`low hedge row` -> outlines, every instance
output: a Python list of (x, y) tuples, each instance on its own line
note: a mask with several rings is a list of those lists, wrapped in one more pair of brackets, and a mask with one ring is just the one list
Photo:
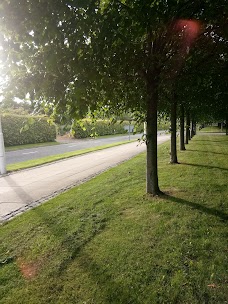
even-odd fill
[(47, 118), (43, 117), (36, 117), (6, 114), (1, 116), (4, 140), (5, 146), (9, 146), (38, 143), (55, 141), (56, 137), (56, 128), (54, 125), (50, 125), (47, 121)]
[[(97, 120), (97, 121), (93, 123), (92, 121), (88, 120), (84, 120), (81, 125), (77, 124), (73, 129), (75, 138), (84, 138), (92, 136), (100, 136), (118, 134), (124, 134), (128, 132), (128, 130), (129, 122), (127, 121), (122, 122), (122, 123), (118, 122), (114, 123), (110, 123), (110, 121), (101, 120)], [(144, 129), (142, 128), (137, 128), (137, 131), (135, 127), (134, 126), (136, 132), (140, 132)]]

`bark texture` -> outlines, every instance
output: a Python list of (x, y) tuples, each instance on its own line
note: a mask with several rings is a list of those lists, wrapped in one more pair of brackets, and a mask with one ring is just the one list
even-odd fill
[(176, 140), (176, 121), (177, 113), (176, 115), (177, 109), (177, 104), (175, 96), (174, 95), (174, 99), (171, 104), (171, 134), (170, 159), (170, 163), (173, 164), (178, 163), (177, 158)]
[(228, 118), (226, 116), (226, 135), (228, 135)]
[(160, 194), (160, 190), (158, 184), (158, 179), (157, 156), (157, 115), (158, 95), (156, 85), (153, 81), (148, 81), (147, 86), (148, 95), (147, 104), (147, 138), (146, 142), (147, 144), (147, 172), (146, 191), (152, 195), (156, 195)]
[(194, 120), (192, 120), (191, 125), (190, 137), (193, 138), (195, 134), (195, 124)]
[(182, 104), (180, 107), (180, 150), (183, 151), (187, 149), (185, 149), (184, 134), (184, 121), (185, 123), (184, 118), (184, 107)]
[(185, 142), (187, 145), (190, 139), (190, 116), (188, 112), (186, 114), (186, 134), (185, 138), (186, 137)]

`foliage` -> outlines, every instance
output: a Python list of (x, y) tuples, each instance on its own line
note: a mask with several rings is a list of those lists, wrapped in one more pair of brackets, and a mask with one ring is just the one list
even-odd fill
[[(3, 3), (1, 7), (2, 11), (0, 18), (0, 29), (3, 35), (1, 44), (4, 50), (5, 64), (10, 84), (7, 88), (8, 93), (13, 92), (23, 97), (28, 91), (33, 100), (43, 103), (44, 107), (52, 108), (54, 114), (58, 113), (62, 115), (67, 111), (74, 118), (84, 118), (88, 110), (95, 112), (100, 109), (105, 108), (111, 112), (136, 112), (143, 113), (147, 122), (147, 191), (154, 194), (159, 194), (157, 167), (157, 108), (163, 97), (164, 88), (168, 87), (168, 94), (172, 89), (172, 85), (187, 59), (191, 56), (190, 50), (192, 45), (191, 34), (195, 37), (195, 30), (192, 24), (196, 24), (201, 33), (201, 38), (213, 36), (222, 36), (222, 30), (226, 22), (226, 15), (220, 12), (226, 11), (226, 0), (216, 1), (181, 1), (177, 0), (171, 1), (112, 0), (58, 1), (53, 0), (43, 1), (30, 0), (24, 1), (11, 0)], [(211, 52), (209, 48), (202, 51)]]
[(42, 117), (20, 116), (21, 115), (3, 114), (2, 117), (2, 126), (5, 146), (10, 146), (28, 144), (55, 141), (56, 137), (56, 127), (48, 123), (46, 118)]
[(22, 115), (27, 115), (32, 112), (33, 112), (33, 109), (31, 105), (28, 101), (25, 100), (18, 102), (14, 100), (12, 100), (2, 99), (4, 100), (0, 101), (0, 110), (5, 113), (8, 113)]
[[(32, 0), (20, 2), (14, 0), (2, 3), (2, 22), (0, 22), (1, 30), (3, 34), (1, 44), (3, 48), (1, 52), (6, 64), (10, 64), (8, 71), (8, 77), (12, 85), (6, 89), (8, 93), (12, 90), (14, 94), (24, 98), (25, 93), (29, 92), (32, 99), (38, 102), (42, 101), (44, 106), (50, 104), (52, 108), (57, 106), (57, 112), (63, 114), (69, 106), (71, 115), (83, 117), (87, 112), (89, 107), (92, 112), (105, 105), (110, 111), (129, 110), (138, 110), (145, 113), (147, 95), (145, 77), (155, 68), (160, 75), (160, 87), (167, 78), (171, 79), (176, 67), (178, 56), (182, 57), (179, 51), (180, 43), (176, 37), (172, 20), (189, 16), (207, 22), (218, 22), (219, 12), (225, 9), (225, 1), (221, 1), (220, 5), (211, 4), (207, 1), (182, 3), (178, 1), (167, 2), (161, 1), (114, 1), (69, 1), (60, 1), (56, 5), (56, 1), (50, 0), (45, 3)], [(223, 16), (219, 21), (225, 24)], [(180, 36), (184, 34), (180, 32)]]
[(228, 94), (227, 85), (228, 81), (227, 80), (228, 54), (228, 41), (224, 42), (219, 36), (210, 41), (204, 41), (206, 46), (211, 49), (211, 53), (202, 53), (201, 47), (198, 46), (196, 53), (192, 56), (186, 64), (181, 74), (181, 76), (176, 87), (178, 100), (181, 103), (191, 112), (191, 116), (198, 121), (202, 121), (225, 120), (228, 114), (227, 99)]
[(189, 151), (180, 154), (179, 159), (181, 163), (177, 166), (169, 165), (168, 144), (163, 144), (159, 149), (160, 184), (166, 195), (161, 198), (144, 195), (145, 172), (145, 155), (143, 154), (83, 184), (20, 216), (0, 227), (0, 304), (19, 303), (60, 304), (79, 303), (114, 304), (132, 303), (136, 304), (167, 303), (173, 304), (180, 303), (192, 304), (205, 303), (227, 303), (227, 241), (226, 208), (228, 192), (227, 183), (227, 136), (197, 136), (188, 144)]
[[(80, 122), (82, 123), (75, 123), (77, 124), (73, 127), (73, 131), (75, 138), (80, 138), (100, 136), (106, 135), (119, 134), (124, 134), (128, 132), (129, 121), (127, 121), (112, 123), (110, 121), (104, 120), (97, 120), (94, 122), (90, 120), (84, 120)], [(142, 125), (138, 126), (134, 124), (136, 123), (132, 123), (130, 124), (134, 126), (134, 132), (143, 132), (143, 127)]]
[(8, 107), (10, 108), (6, 108), (2, 109), (3, 113), (5, 114), (20, 115), (28, 116), (29, 115), (28, 111), (21, 107), (15, 108), (14, 108)]

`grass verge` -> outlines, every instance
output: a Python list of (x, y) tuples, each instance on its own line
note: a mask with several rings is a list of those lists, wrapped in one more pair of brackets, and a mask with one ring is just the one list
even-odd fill
[(140, 155), (129, 161), (98, 176), (90, 181), (75, 188), (1, 226), (0, 232), (0, 304), (54, 303), (67, 304), (71, 303), (104, 304), (116, 303), (123, 304), (183, 303), (187, 304), (202, 303), (227, 303), (227, 217), (225, 213), (228, 194), (227, 182), (228, 178), (227, 156), (228, 138), (224, 136), (197, 135), (186, 146), (187, 150), (178, 154), (180, 165), (169, 165), (169, 143), (159, 146), (159, 173), (160, 187), (166, 194), (161, 197), (151, 197), (145, 194), (145, 154)]
[(108, 144), (96, 147), (89, 148), (76, 151), (68, 152), (60, 154), (45, 157), (36, 159), (34, 160), (30, 160), (13, 164), (11, 164), (7, 165), (7, 172), (15, 171), (29, 168), (42, 165), (45, 164), (72, 157), (80, 155), (87, 153), (96, 151), (116, 146), (125, 144), (136, 141), (135, 139), (133, 140), (120, 142)]

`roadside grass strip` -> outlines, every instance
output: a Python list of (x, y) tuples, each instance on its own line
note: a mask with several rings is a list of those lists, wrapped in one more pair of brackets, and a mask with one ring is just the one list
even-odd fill
[(180, 164), (174, 165), (169, 164), (169, 143), (165, 143), (158, 147), (159, 159), (159, 175), (160, 187), (164, 194), (160, 197), (153, 197), (145, 194), (145, 152), (81, 185), (64, 193), (44, 204), (0, 226), (0, 303), (34, 304), (51, 303), (67, 304), (71, 303), (104, 304), (116, 303), (123, 304), (183, 303), (187, 304), (202, 303), (227, 303), (227, 255), (227, 235), (228, 161), (228, 136), (197, 135), (186, 145), (187, 151), (177, 153)]

